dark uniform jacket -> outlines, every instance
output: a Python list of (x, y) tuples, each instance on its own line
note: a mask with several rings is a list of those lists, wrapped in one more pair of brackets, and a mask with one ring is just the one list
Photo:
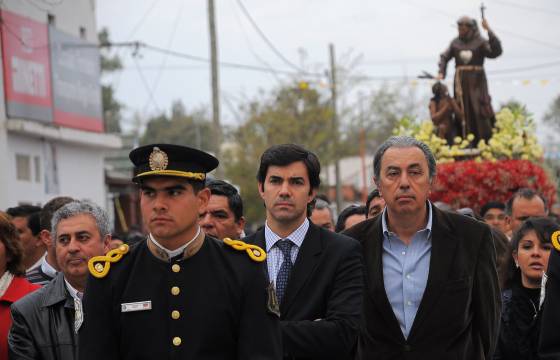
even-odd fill
[(497, 339), (501, 302), (496, 269), (496, 257), (492, 237), (488, 226), (469, 217), (445, 212), (433, 207), (433, 212), (431, 240), (432, 244), (429, 273), (426, 288), (408, 338), (404, 338), (384, 288), (382, 257), (382, 226), (381, 215), (358, 224), (349, 229), (346, 233), (362, 242), (365, 265), (366, 288), (364, 292), (363, 317), (364, 322), (358, 345), (358, 359), (408, 359), (468, 360), (491, 359)]
[[(283, 345), (285, 359), (334, 359), (339, 360), (352, 359), (357, 339), (363, 284), (363, 268), (360, 246), (355, 240), (316, 226), (310, 222), (309, 228), (299, 251), (289, 279), (283, 302), (280, 306)], [(243, 240), (266, 249), (264, 228)], [(264, 263), (264, 273), (268, 272)]]
[(222, 360), (281, 359), (281, 350), (279, 320), (267, 310), (267, 283), (262, 273), (260, 264), (250, 259), (245, 251), (238, 251), (211, 237), (205, 237), (204, 242), (197, 253), (186, 259), (181, 256), (165, 261), (155, 256), (144, 241), (134, 246), (119, 262), (113, 263), (107, 276), (101, 279), (90, 277), (84, 299), (84, 323), (80, 331), (80, 360), (145, 359), (185, 359), (202, 360), (211, 359)]
[(552, 249), (549, 259), (547, 274), (548, 277), (546, 285), (546, 294), (543, 306), (541, 322), (541, 328), (539, 342), (539, 354), (541, 359), (552, 360), (560, 360), (560, 270), (560, 249)]
[(62, 271), (47, 285), (12, 304), (11, 309), (13, 324), (8, 336), (9, 354), (9, 359), (62, 360), (72, 360), (78, 358), (78, 349), (77, 336), (74, 330), (74, 300), (67, 290)]

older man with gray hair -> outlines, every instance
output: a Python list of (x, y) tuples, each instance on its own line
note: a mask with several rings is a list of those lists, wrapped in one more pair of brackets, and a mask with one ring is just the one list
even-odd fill
[(350, 228), (345, 234), (358, 239), (362, 244), (368, 289), (362, 309), (364, 322), (358, 345), (358, 359), (491, 359), (496, 343), (500, 310), (500, 296), (496, 268), (496, 256), (489, 226), (469, 217), (438, 210), (428, 199), (436, 174), (436, 160), (427, 145), (411, 137), (400, 136), (390, 138), (381, 145), (374, 156), (374, 180), (387, 205), (382, 213)]
[(8, 338), (10, 359), (55, 359), (59, 360), (76, 359), (78, 354), (77, 333), (83, 321), (81, 300), (88, 276), (88, 260), (94, 256), (103, 255), (108, 248), (110, 237), (110, 227), (106, 212), (97, 205), (88, 201), (72, 201), (55, 212), (51, 221), (52, 227), (51, 235), (55, 245), (56, 259), (61, 270), (53, 280), (41, 289), (11, 305), (13, 324)]

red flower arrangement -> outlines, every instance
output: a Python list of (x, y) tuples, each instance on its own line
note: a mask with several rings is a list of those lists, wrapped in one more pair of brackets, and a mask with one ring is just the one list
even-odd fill
[(484, 161), (479, 162), (472, 160), (438, 164), (437, 169), (437, 177), (430, 198), (433, 202), (440, 201), (450, 204), (454, 208), (470, 207), (478, 213), (482, 205), (489, 201), (500, 201), (505, 203), (516, 190), (526, 187), (537, 190), (546, 198), (549, 204), (554, 203), (556, 196), (556, 189), (554, 183), (549, 178), (543, 168), (528, 160), (516, 160)]

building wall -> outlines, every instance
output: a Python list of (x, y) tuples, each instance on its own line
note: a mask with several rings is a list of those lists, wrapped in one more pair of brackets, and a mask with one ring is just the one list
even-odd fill
[[(4, 0), (2, 3), (2, 8), (45, 24), (47, 24), (48, 14), (54, 15), (56, 28), (75, 36), (80, 36), (80, 27), (85, 28), (85, 40), (90, 42), (97, 43), (97, 36), (95, 6), (95, 0), (69, 0), (58, 2), (54, 5), (49, 5), (45, 2), (17, 0)], [(35, 4), (35, 6), (29, 3)]]
[[(105, 183), (104, 157), (107, 150), (116, 148), (114, 136), (111, 135), (74, 130), (73, 134), (78, 135), (72, 139), (62, 136), (58, 140), (52, 134), (48, 136), (30, 132), (7, 130), (9, 120), (6, 117), (3, 74), (0, 70), (0, 210), (23, 203), (43, 204), (55, 196), (64, 195), (82, 199), (87, 198), (104, 207), (107, 206)], [(54, 16), (54, 27), (77, 37), (84, 35), (88, 42), (97, 43), (97, 32), (95, 20), (95, 0), (69, 0), (50, 5), (46, 2), (40, 2), (16, 0), (3, 0), (1, 8), (43, 23), (47, 24), (49, 14)], [(16, 154), (29, 156), (31, 163), (31, 180), (18, 180), (16, 174)], [(48, 172), (49, 154), (54, 154), (53, 160), (56, 164), (58, 177), (58, 187), (47, 187), (47, 178), (53, 179), (52, 172)], [(39, 174), (35, 168), (35, 158), (39, 159)], [(33, 123), (31, 120), (17, 119), (24, 122)], [(2, 59), (0, 55), (0, 69), (2, 69)]]
[[(104, 173), (103, 150), (62, 143), (53, 143), (48, 141), (10, 133), (8, 137), (8, 153), (6, 166), (8, 177), (7, 186), (4, 190), (0, 202), (0, 208), (2, 209), (22, 203), (29, 203), (42, 205), (55, 196), (63, 195), (82, 199), (87, 198), (104, 207), (106, 203)], [(58, 189), (47, 191), (47, 181), (46, 176), (49, 159), (47, 153), (51, 146), (55, 148), (54, 161), (57, 167)], [(31, 164), (31, 180), (18, 180), (16, 176), (16, 154), (29, 156)], [(35, 158), (39, 159), (40, 166), (39, 175), (35, 169)]]

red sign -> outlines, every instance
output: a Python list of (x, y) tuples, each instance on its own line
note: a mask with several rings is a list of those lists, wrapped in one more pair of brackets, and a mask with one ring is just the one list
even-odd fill
[(52, 122), (52, 97), (48, 34), (47, 25), (5, 10), (0, 10), (3, 63), (4, 85), (7, 113), (8, 117), (15, 117), (26, 118), (48, 122)]

